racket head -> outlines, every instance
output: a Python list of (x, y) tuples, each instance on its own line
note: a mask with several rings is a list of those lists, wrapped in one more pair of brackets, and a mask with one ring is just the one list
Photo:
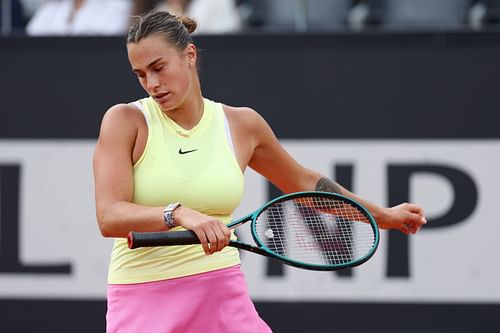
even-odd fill
[(317, 270), (335, 270), (357, 266), (365, 262), (373, 256), (379, 244), (379, 231), (375, 220), (368, 210), (355, 200), (339, 194), (326, 192), (309, 191), (293, 193), (281, 196), (271, 201), (253, 213), (251, 221), (251, 234), (256, 244), (268, 255), (283, 261), (290, 265), (306, 269)]

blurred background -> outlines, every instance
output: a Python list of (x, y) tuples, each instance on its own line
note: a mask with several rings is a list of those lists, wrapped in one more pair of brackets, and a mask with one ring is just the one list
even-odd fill
[[(496, 209), (500, 191), (500, 0), (195, 0), (189, 1), (117, 0), (0, 0), (0, 263), (0, 332), (105, 332), (106, 276), (112, 240), (101, 238), (96, 224), (93, 194), (92, 155), (103, 113), (112, 105), (145, 97), (128, 63), (124, 38), (132, 16), (157, 8), (194, 17), (200, 25), (193, 38), (201, 52), (200, 77), (205, 97), (229, 104), (251, 106), (264, 116), (288, 151), (303, 164), (329, 176), (369, 200), (385, 206), (410, 201), (423, 205), (429, 222), (418, 235), (405, 236), (397, 232), (383, 232), (378, 253), (367, 263), (355, 269), (336, 272), (306, 272), (249, 254), (241, 254), (251, 294), (261, 315), (276, 332), (402, 332), (413, 333), (500, 332), (500, 241), (500, 223)], [(280, 192), (250, 170), (246, 174), (245, 197), (235, 216), (249, 213)]]

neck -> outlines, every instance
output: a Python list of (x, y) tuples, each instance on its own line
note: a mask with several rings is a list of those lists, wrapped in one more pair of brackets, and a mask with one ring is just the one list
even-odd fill
[(195, 97), (188, 98), (186, 102), (174, 110), (172, 110), (165, 112), (168, 117), (174, 121), (180, 126), (186, 130), (190, 130), (198, 124), (202, 117), (204, 109), (204, 103), (203, 98), (200, 91)]

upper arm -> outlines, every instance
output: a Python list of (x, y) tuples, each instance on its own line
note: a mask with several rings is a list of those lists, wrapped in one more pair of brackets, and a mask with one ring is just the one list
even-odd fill
[(322, 175), (305, 167), (298, 163), (283, 147), (280, 143), (270, 127), (264, 119), (254, 111), (249, 117), (248, 125), (255, 143), (253, 154), (249, 162), (250, 167), (260, 173), (284, 192), (287, 193), (296, 191), (313, 190), (317, 181)]
[(135, 108), (129, 105), (121, 104), (109, 109), (104, 116), (102, 122), (99, 137), (95, 148), (93, 162), (96, 206), (98, 218), (102, 215), (107, 206), (119, 201), (131, 201), (133, 192), (133, 167), (132, 154), (138, 131), (139, 113)]

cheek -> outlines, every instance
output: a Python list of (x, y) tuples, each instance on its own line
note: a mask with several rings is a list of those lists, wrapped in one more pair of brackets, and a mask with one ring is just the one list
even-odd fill
[(147, 84), (145, 79), (139, 79), (139, 82), (143, 89), (147, 90)]
[(192, 82), (192, 78), (190, 72), (187, 70), (183, 69), (179, 69), (175, 74), (175, 79), (173, 83), (174, 83), (176, 87), (183, 91), (188, 91), (191, 86)]
[(191, 73), (185, 73), (184, 77), (183, 77), (184, 79), (183, 84), (184, 82), (184, 86), (186, 89), (191, 87), (192, 85), (192, 78), (190, 74)]

